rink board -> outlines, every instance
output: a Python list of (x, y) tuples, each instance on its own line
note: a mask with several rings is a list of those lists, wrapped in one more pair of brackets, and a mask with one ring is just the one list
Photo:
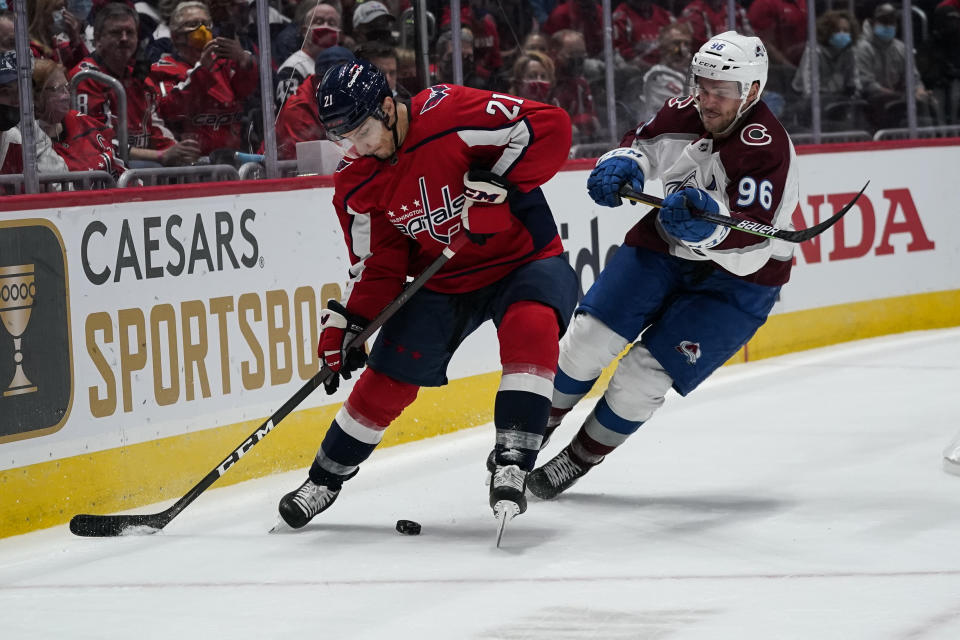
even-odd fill
[[(305, 179), (153, 188), (116, 192), (9, 198), (0, 203), (0, 283), (25, 294), (24, 299), (0, 301), (4, 329), (0, 333), (0, 538), (58, 524), (80, 511), (113, 512), (182, 495), (316, 372), (317, 312), (327, 298), (340, 295), (348, 266), (327, 178)], [(943, 186), (947, 167), (960, 166), (960, 145), (949, 143), (850, 145), (835, 153), (800, 153), (801, 201), (793, 223), (804, 228), (834, 213), (870, 178), (870, 187), (842, 224), (796, 250), (796, 265), (769, 322), (732, 361), (740, 362), (877, 335), (960, 324), (960, 211)], [(451, 364), (449, 388), (422, 390), (418, 399), (385, 434), (384, 447), (489, 422), (499, 377), (493, 329), (486, 326), (469, 339)], [(585, 291), (643, 208), (601, 209), (588, 200), (583, 186), (591, 162), (574, 161), (545, 186), (572, 264)], [(317, 391), (220, 481), (230, 483), (308, 465), (326, 428), (350, 388), (348, 383), (332, 397)]]

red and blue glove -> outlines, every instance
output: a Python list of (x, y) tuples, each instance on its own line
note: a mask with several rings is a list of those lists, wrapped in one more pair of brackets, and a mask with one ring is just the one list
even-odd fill
[(599, 158), (587, 181), (588, 194), (598, 204), (609, 207), (617, 207), (623, 203), (619, 193), (620, 188), (629, 182), (635, 192), (642, 192), (644, 187), (644, 175), (640, 165), (641, 153), (631, 148), (621, 147), (610, 151)]
[(323, 384), (328, 395), (334, 393), (339, 385), (340, 378), (350, 379), (352, 373), (366, 364), (367, 354), (363, 346), (348, 348), (351, 341), (370, 323), (365, 319), (348, 311), (345, 307), (335, 300), (330, 299), (327, 304), (327, 308), (321, 312), (321, 331), (318, 348), (318, 354), (322, 361), (334, 374)]
[[(700, 243), (710, 238), (709, 245), (713, 246), (722, 241), (722, 237), (711, 238), (718, 232), (718, 225), (698, 217), (694, 214), (704, 212), (719, 213), (719, 204), (704, 190), (688, 187), (669, 195), (665, 198), (659, 212), (659, 220), (664, 229), (671, 235), (688, 243)], [(725, 227), (719, 227), (723, 230), (730, 231)], [(698, 248), (710, 248), (706, 246)]]

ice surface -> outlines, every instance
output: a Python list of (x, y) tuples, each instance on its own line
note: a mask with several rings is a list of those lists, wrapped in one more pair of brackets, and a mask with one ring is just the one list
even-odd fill
[[(661, 411), (617, 452), (554, 503), (531, 500), (529, 510), (509, 524), (500, 550), (484, 484), (486, 454), (494, 441), (492, 425), (378, 452), (346, 486), (336, 505), (301, 531), (269, 535), (280, 496), (303, 481), (302, 471), (208, 491), (157, 535), (102, 539), (74, 538), (64, 526), (0, 541), (0, 636), (3, 640), (82, 638), (271, 639), (275, 638), (728, 639), (781, 638), (960, 639), (960, 479), (942, 472), (941, 454), (960, 426), (960, 328), (881, 338), (724, 369), (690, 397), (671, 396)], [(569, 439), (593, 401), (573, 411), (545, 454), (552, 455)], [(397, 519), (413, 519), (424, 525), (420, 536), (402, 536), (393, 529)]]

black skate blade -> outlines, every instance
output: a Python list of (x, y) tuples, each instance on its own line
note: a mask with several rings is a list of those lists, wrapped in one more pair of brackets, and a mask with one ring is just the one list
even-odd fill
[(520, 513), (520, 508), (515, 502), (507, 500), (500, 500), (493, 507), (495, 517), (498, 522), (498, 529), (496, 541), (496, 547), (500, 549), (503, 536), (507, 523)]

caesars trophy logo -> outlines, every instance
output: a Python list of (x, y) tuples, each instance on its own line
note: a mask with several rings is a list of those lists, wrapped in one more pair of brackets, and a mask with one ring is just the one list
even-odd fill
[(58, 231), (48, 219), (0, 221), (0, 357), (0, 450), (3, 442), (45, 435), (59, 430), (65, 423), (71, 406), (73, 394), (67, 268), (64, 248)]
[(21, 350), (21, 340), (29, 322), (31, 310), (36, 296), (36, 284), (34, 274), (34, 264), (8, 267), (0, 267), (0, 320), (13, 338), (15, 351), (14, 360), (16, 364), (15, 374), (7, 389), (3, 391), (3, 396), (9, 396), (36, 392), (37, 388), (25, 375), (23, 369), (23, 354)]

